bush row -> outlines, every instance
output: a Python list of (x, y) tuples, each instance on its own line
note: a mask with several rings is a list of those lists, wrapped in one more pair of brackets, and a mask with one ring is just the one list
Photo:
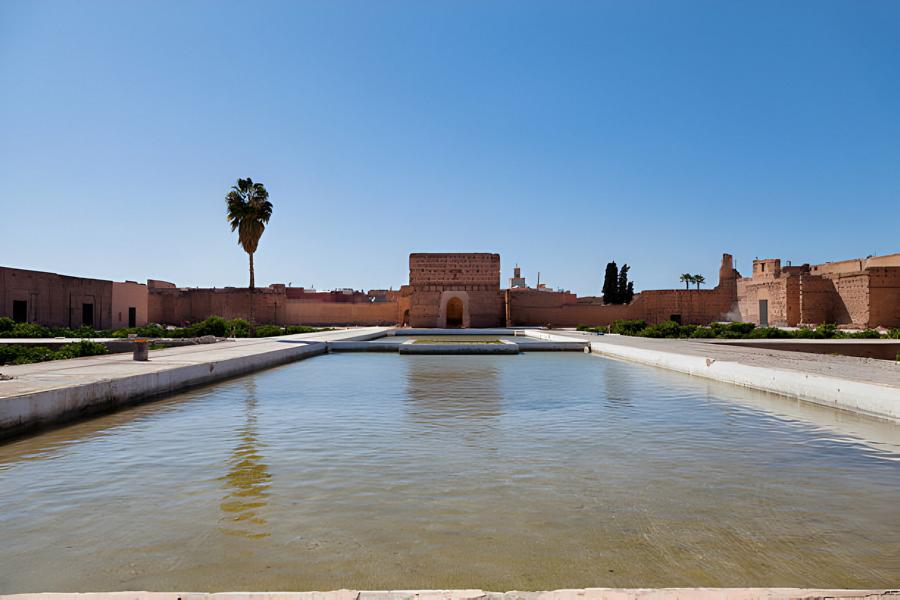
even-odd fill
[(0, 345), (0, 365), (16, 365), (40, 362), (106, 354), (108, 350), (106, 345), (86, 340), (65, 345), (55, 350), (45, 347), (33, 347), (14, 344)]
[(613, 323), (608, 327), (591, 327), (579, 324), (577, 330), (601, 333), (614, 333), (625, 335), (655, 338), (697, 338), (742, 339), (877, 339), (882, 337), (900, 339), (900, 328), (893, 329), (883, 336), (878, 331), (870, 329), (851, 333), (840, 330), (833, 324), (824, 324), (814, 328), (802, 328), (795, 330), (786, 330), (774, 327), (758, 327), (751, 323), (714, 323), (708, 326), (682, 325), (670, 320), (649, 326), (642, 320), (620, 320)]
[[(139, 327), (111, 330), (97, 330), (86, 326), (75, 329), (60, 327), (46, 327), (33, 323), (18, 323), (7, 317), (0, 317), (0, 337), (13, 338), (94, 338), (109, 337), (124, 338), (131, 334), (141, 337), (158, 338), (168, 337), (173, 338), (199, 337), (212, 334), (217, 337), (249, 337), (249, 323), (243, 319), (227, 320), (216, 315), (199, 322), (185, 327), (171, 329), (155, 324)], [(266, 337), (323, 331), (331, 328), (316, 328), (299, 325), (284, 327), (269, 324), (256, 326), (256, 337)]]

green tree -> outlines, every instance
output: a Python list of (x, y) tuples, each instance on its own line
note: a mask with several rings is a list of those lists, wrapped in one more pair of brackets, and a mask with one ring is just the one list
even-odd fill
[(692, 280), (697, 286), (697, 288), (699, 291), (701, 284), (705, 283), (705, 278), (702, 274), (697, 274), (692, 276)]
[(258, 247), (259, 241), (272, 214), (273, 206), (269, 199), (269, 194), (262, 183), (255, 183), (249, 178), (237, 180), (237, 185), (233, 186), (226, 196), (227, 218), (232, 230), (238, 232), (238, 243), (249, 255), (249, 287), (250, 301), (249, 318), (251, 337), (255, 328), (254, 314), (255, 292), (254, 255)]
[(680, 276), (679, 280), (685, 284), (685, 290), (689, 289), (689, 285), (694, 282), (694, 276), (689, 273), (684, 273)]
[(623, 299), (623, 303), (628, 304), (633, 300), (634, 294), (634, 286), (632, 280), (627, 283), (625, 298)]
[(627, 264), (623, 264), (623, 265), (619, 272), (617, 283), (616, 304), (623, 304), (628, 302), (628, 288), (629, 284), (628, 277), (628, 272), (630, 268)]
[(613, 261), (608, 263), (606, 267), (602, 292), (603, 300), (605, 304), (617, 304), (618, 280), (618, 269), (615, 261)]

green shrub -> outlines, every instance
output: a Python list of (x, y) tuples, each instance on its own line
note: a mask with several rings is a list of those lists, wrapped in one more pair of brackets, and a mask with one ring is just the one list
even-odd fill
[(271, 337), (283, 335), (283, 328), (279, 326), (273, 325), (261, 325), (256, 328), (255, 337)]
[(309, 333), (313, 333), (321, 331), (330, 331), (334, 328), (317, 328), (308, 326), (298, 325), (293, 325), (285, 328), (285, 334), (288, 335)]
[(701, 327), (696, 328), (690, 335), (691, 338), (714, 338), (716, 337), (715, 333), (712, 328), (708, 327)]
[(18, 338), (44, 338), (55, 337), (49, 329), (35, 323), (16, 323), (12, 330), (8, 332), (7, 337)]
[(642, 337), (659, 338), (676, 338), (681, 337), (681, 326), (674, 321), (669, 320), (661, 323), (649, 326), (641, 330), (638, 335)]
[(132, 334), (138, 337), (154, 338), (169, 337), (169, 332), (162, 326), (155, 324), (152, 324), (140, 327), (126, 328), (116, 330), (111, 333), (111, 337), (124, 338)]
[(646, 328), (647, 326), (646, 322), (642, 320), (618, 320), (613, 322), (610, 328), (610, 333), (633, 336), (639, 335), (639, 332)]
[(861, 339), (880, 339), (881, 335), (875, 330), (871, 329), (867, 329), (862, 331), (848, 334), (847, 335), (848, 338)]
[(108, 351), (107, 347), (103, 344), (86, 340), (82, 340), (75, 343), (67, 344), (56, 350), (42, 346), (34, 347), (15, 345), (0, 346), (0, 365), (7, 364), (28, 364), (40, 362), (106, 354)]
[(589, 326), (583, 324), (579, 324), (577, 325), (576, 326), (576, 331), (587, 331), (591, 329)]
[(766, 339), (781, 338), (781, 339), (793, 337), (790, 331), (788, 331), (774, 327), (757, 327), (747, 336), (750, 339)]
[(827, 339), (835, 338), (840, 336), (840, 333), (835, 324), (829, 323), (825, 323), (819, 325), (815, 330), (820, 337)]
[(886, 337), (892, 339), (900, 339), (900, 328), (893, 328), (887, 333)]
[(739, 322), (730, 322), (726, 323), (718, 322), (714, 322), (710, 326), (715, 333), (716, 337), (729, 338), (741, 338), (751, 333), (756, 327), (753, 323)]
[(227, 332), (227, 336), (244, 337), (249, 337), (249, 329), (250, 327), (249, 322), (243, 319), (237, 318), (226, 322)]
[[(4, 333), (11, 331), (15, 327), (16, 323), (14, 320), (8, 317), (0, 317), (0, 333)], [(3, 337), (9, 337), (4, 335)]]

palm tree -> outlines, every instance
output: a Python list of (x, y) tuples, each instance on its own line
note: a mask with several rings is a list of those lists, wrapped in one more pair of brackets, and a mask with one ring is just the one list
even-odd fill
[(262, 183), (254, 183), (251, 178), (239, 179), (226, 196), (227, 212), (227, 219), (231, 226), (232, 231), (238, 231), (238, 242), (249, 255), (249, 268), (250, 278), (249, 282), (250, 304), (249, 317), (251, 338), (255, 332), (254, 309), (255, 276), (254, 269), (254, 254), (257, 249), (259, 241), (272, 214), (273, 204), (268, 200), (269, 194)]
[(694, 276), (688, 273), (684, 273), (680, 276), (679, 280), (685, 284), (686, 290), (689, 289), (689, 284), (694, 282)]
[(702, 274), (697, 274), (692, 276), (693, 282), (697, 285), (697, 289), (699, 290), (701, 284), (705, 283), (705, 278)]

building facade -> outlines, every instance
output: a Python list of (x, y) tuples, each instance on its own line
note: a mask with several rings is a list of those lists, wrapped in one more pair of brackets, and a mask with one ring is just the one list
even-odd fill
[[(651, 323), (673, 320), (683, 323), (704, 324), (723, 320), (752, 322), (758, 325), (791, 326), (827, 323), (857, 327), (900, 327), (900, 254), (812, 265), (782, 266), (780, 259), (754, 260), (751, 276), (743, 278), (733, 267), (732, 255), (723, 254), (717, 285), (711, 289), (646, 290), (635, 295), (629, 304), (605, 305), (599, 297), (578, 297), (570, 292), (528, 287), (517, 265), (509, 289), (500, 289), (500, 255), (489, 253), (416, 253), (409, 255), (409, 283), (396, 290), (318, 292), (276, 284), (254, 291), (256, 321), (281, 325), (410, 325), (414, 327), (461, 327), (606, 325), (621, 319), (636, 319)], [(0, 267), (0, 316), (55, 326), (77, 327), (84, 325), (107, 329), (156, 323), (178, 325), (200, 321), (211, 315), (245, 318), (249, 313), (250, 293), (247, 288), (183, 288), (161, 280), (115, 282)]]
[(411, 290), (409, 324), (413, 327), (496, 327), (505, 324), (505, 315), (500, 287), (500, 255), (487, 253), (416, 253), (409, 256), (409, 283)]
[(21, 322), (34, 322), (49, 326), (74, 328), (85, 326), (101, 329), (146, 325), (148, 316), (148, 294), (146, 285), (128, 281), (122, 282), (67, 276), (53, 273), (10, 268), (0, 268), (0, 316), (5, 316)]
[(738, 318), (758, 325), (793, 326), (829, 323), (860, 327), (900, 327), (900, 254), (890, 255), (812, 265), (782, 266), (780, 259), (758, 259), (753, 261), (752, 276), (738, 280)]

